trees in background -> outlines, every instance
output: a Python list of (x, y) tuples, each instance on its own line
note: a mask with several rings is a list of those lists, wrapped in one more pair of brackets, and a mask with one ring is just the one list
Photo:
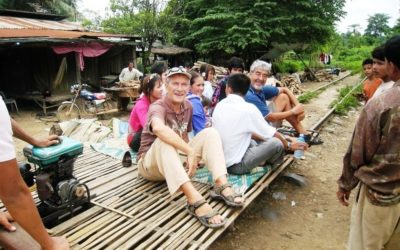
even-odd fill
[(388, 34), (389, 30), (390, 32), (390, 26), (389, 28), (388, 22), (390, 18), (387, 14), (380, 13), (376, 13), (367, 19), (368, 23), (367, 27), (365, 30), (365, 35), (368, 36), (375, 37), (373, 38), (383, 37)]
[(306, 44), (326, 42), (334, 31), (334, 22), (339, 20), (344, 15), (343, 8), (345, 0), (301, 0), (297, 1), (279, 0), (258, 0), (240, 1), (230, 0), (222, 1), (200, 0), (171, 0), (168, 4), (168, 14), (175, 16), (175, 30), (174, 42), (182, 46), (192, 48), (203, 55), (210, 56), (217, 54), (239, 55), (245, 58), (253, 58), (268, 51), (273, 43), (302, 43)]
[(3, 9), (19, 10), (48, 13), (68, 16), (72, 19), (74, 19), (76, 15), (76, 0), (56, 0), (58, 1), (50, 0), (29, 0), (25, 1), (17, 0), (0, 0), (0, 8)]
[(101, 24), (102, 28), (107, 32), (124, 34), (137, 35), (142, 36), (141, 48), (143, 52), (143, 62), (145, 66), (148, 65), (148, 59), (149, 53), (154, 42), (158, 39), (166, 41), (169, 40), (170, 35), (172, 32), (173, 25), (171, 24), (172, 20), (162, 11), (165, 7), (166, 1), (158, 0), (111, 0), (110, 3), (111, 16), (103, 21)]
[(390, 28), (388, 23), (390, 18), (387, 14), (380, 13), (376, 13), (367, 19), (368, 23), (367, 27), (365, 30), (364, 34), (370, 44), (382, 42), (383, 42), (388, 34), (389, 36), (391, 32), (391, 28)]

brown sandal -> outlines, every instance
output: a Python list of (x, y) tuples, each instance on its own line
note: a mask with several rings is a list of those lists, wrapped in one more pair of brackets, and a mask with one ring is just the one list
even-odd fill
[(195, 213), (196, 210), (202, 206), (207, 203), (205, 199), (202, 199), (192, 204), (187, 203), (186, 208), (189, 213), (190, 214), (195, 217), (205, 226), (209, 228), (217, 228), (222, 227), (225, 225), (226, 221), (224, 218), (221, 223), (213, 224), (215, 223), (210, 223), (209, 220), (210, 219), (215, 216), (220, 214), (215, 210), (212, 210), (212, 211), (204, 215), (200, 216)]
[(232, 188), (231, 184), (227, 183), (220, 186), (214, 186), (212, 190), (210, 191), (210, 195), (213, 199), (222, 200), (224, 201), (226, 205), (233, 207), (243, 207), (244, 205), (244, 199), (241, 201), (243, 202), (235, 202), (235, 198), (239, 197), (243, 198), (244, 197), (242, 195), (238, 194), (232, 189), (234, 193), (231, 195), (224, 196), (221, 192), (227, 188)]

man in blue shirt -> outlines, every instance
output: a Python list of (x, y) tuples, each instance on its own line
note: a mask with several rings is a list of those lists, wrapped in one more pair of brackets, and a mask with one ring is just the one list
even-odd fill
[[(301, 123), (305, 116), (303, 107), (297, 100), (293, 93), (289, 89), (285, 88), (270, 86), (264, 86), (271, 69), (271, 64), (260, 60), (255, 60), (250, 68), (250, 72), (251, 86), (245, 97), (246, 101), (255, 105), (260, 111), (266, 121), (277, 127), (281, 126), (281, 123), (284, 119), (288, 121), (298, 133), (306, 135), (306, 141), (309, 142), (311, 138), (310, 133), (305, 129)], [(272, 101), (268, 107), (266, 103), (267, 99), (268, 100)]]

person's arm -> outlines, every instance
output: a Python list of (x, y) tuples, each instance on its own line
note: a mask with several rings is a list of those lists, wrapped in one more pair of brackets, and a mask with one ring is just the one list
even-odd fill
[(52, 135), (47, 138), (43, 139), (38, 139), (33, 137), (28, 134), (19, 126), (15, 120), (11, 118), (11, 123), (13, 132), (13, 136), (30, 144), (39, 147), (46, 147), (59, 143), (59, 140), (57, 135)]
[(149, 106), (143, 104), (143, 102), (138, 101), (135, 106), (135, 108), (134, 108), (140, 123), (143, 129), (145, 127), (147, 120), (147, 115), (149, 110)]
[(288, 141), (281, 133), (277, 132), (274, 134), (274, 138), (275, 137), (281, 141), (284, 146), (284, 148), (288, 151), (303, 150), (307, 150), (308, 148), (308, 147), (307, 143), (303, 142), (300, 142), (294, 139), (290, 140), (290, 144)]
[(251, 139), (255, 140), (256, 141), (265, 141), (264, 137), (263, 137), (260, 135), (256, 133), (251, 133)]
[(119, 77), (119, 81), (122, 82), (123, 82), (123, 78), (125, 74), (125, 69), (123, 69), (120, 74)]
[(200, 102), (198, 99), (198, 101), (194, 100), (190, 100), (193, 108), (192, 123), (193, 129), (195, 134), (196, 134), (205, 128), (206, 123), (206, 119), (203, 107)]
[(68, 242), (65, 238), (53, 238), (49, 236), (43, 224), (29, 190), (20, 175), (17, 164), (16, 159), (0, 162), (1, 175), (0, 176), (0, 198), (16, 222), (18, 223), (41, 245), (42, 249), (69, 249)]
[(141, 79), (139, 78), (143, 77), (143, 73), (136, 69), (137, 75), (138, 75), (138, 79)]
[(155, 117), (151, 121), (151, 125), (150, 123), (152, 133), (158, 137), (161, 140), (187, 155), (188, 163), (187, 161), (188, 167), (188, 172), (189, 176), (193, 176), (198, 165), (198, 160), (196, 155), (194, 149), (179, 136), (160, 119)]
[(338, 181), (338, 188), (337, 197), (342, 205), (348, 206), (348, 200), (351, 190), (355, 188), (359, 182), (359, 179), (354, 176), (355, 173), (360, 167), (370, 163), (380, 143), (381, 130), (380, 125), (382, 123), (381, 116), (375, 112), (372, 108), (368, 110), (364, 108), (360, 115), (354, 130), (350, 144), (343, 159), (343, 164), (342, 173)]

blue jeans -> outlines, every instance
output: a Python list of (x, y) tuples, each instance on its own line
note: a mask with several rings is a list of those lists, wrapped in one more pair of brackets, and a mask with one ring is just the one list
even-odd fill
[(259, 142), (259, 143), (253, 140), (251, 141), (250, 145), (242, 159), (241, 162), (235, 164), (227, 168), (228, 174), (234, 174), (238, 175), (245, 174), (249, 173), (252, 169), (265, 162), (274, 166), (282, 162), (285, 151), (283, 146), (280, 140), (274, 137), (265, 141)]

